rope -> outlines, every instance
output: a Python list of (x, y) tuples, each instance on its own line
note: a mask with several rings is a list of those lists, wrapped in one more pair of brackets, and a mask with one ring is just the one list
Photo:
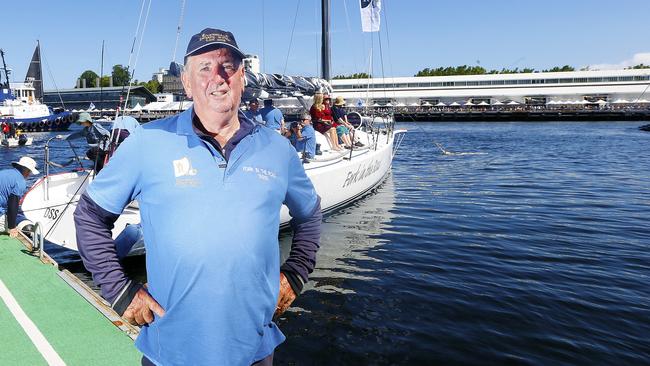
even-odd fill
[(290, 53), (292, 45), (295, 28), (298, 17), (298, 13), (300, 5), (300, 0), (298, 0), (296, 8), (296, 12), (295, 12), (293, 25), (291, 33), (290, 41), (287, 53), (287, 56), (285, 60), (285, 66), (284, 64), (283, 74), (286, 74), (286, 71), (288, 63)]
[[(139, 34), (140, 26), (142, 18), (142, 15), (144, 11), (144, 6), (147, 0), (143, 0), (142, 2), (141, 9), (137, 25), (132, 44), (131, 50), (129, 54), (129, 58), (127, 66), (127, 70), (129, 70), (136, 43), (138, 34)], [(128, 82), (129, 90), (130, 92), (130, 71), (129, 73), (129, 78)], [(119, 107), (117, 112), (116, 110), (116, 119), (119, 115)], [(125, 92), (124, 91), (125, 86), (123, 86), (122, 89), (121, 93)], [(128, 102), (128, 97), (127, 100)]]
[(59, 89), (53, 76), (50, 68), (46, 58), (45, 59), (44, 54), (41, 49), (40, 54), (47, 67), (48, 73), (50, 77), (51, 78), (57, 92), (59, 99), (64, 110), (66, 109)]
[(128, 83), (129, 85), (127, 92), (127, 94), (124, 105), (124, 109), (127, 109), (126, 108), (130, 94), (131, 88), (131, 83), (132, 75), (134, 75), (139, 57), (140, 51), (142, 46), (144, 33), (145, 31), (148, 18), (150, 11), (152, 0), (149, 0), (149, 1), (146, 14), (141, 33), (140, 34), (140, 40), (136, 57), (134, 64), (133, 71), (130, 75)]
[[(382, 2), (384, 19), (385, 21), (385, 30), (387, 42), (388, 53), (389, 55), (391, 54), (391, 50), (389, 32), (390, 26), (389, 28), (388, 19), (388, 12), (385, 5), (386, 1)], [(392, 62), (392, 58), (388, 57), (388, 61), (391, 75), (393, 75), (391, 78), (391, 82), (394, 86), (394, 76), (395, 74), (393, 68)], [(392, 96), (395, 101), (396, 99), (396, 93), (395, 88), (391, 88), (392, 92)]]
[(264, 18), (265, 12), (265, 2), (266, 1), (262, 0), (262, 8), (261, 6), (262, 12), (262, 64), (261, 62), (262, 67), (261, 71), (264, 72), (266, 69), (265, 65), (266, 61), (265, 54), (265, 16)]

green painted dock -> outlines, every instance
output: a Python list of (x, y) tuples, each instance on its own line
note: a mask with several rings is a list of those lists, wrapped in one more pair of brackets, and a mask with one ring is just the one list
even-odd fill
[(98, 296), (83, 291), (85, 285), (75, 282), (68, 273), (59, 271), (56, 265), (42, 261), (38, 255), (31, 254), (20, 240), (11, 238), (6, 235), (0, 235), (0, 365), (140, 365), (141, 355), (133, 344), (134, 331), (129, 334), (129, 325), (121, 323), (120, 319), (103, 313), (107, 313), (107, 309), (101, 309), (101, 305), (93, 306), (93, 301), (100, 301)]

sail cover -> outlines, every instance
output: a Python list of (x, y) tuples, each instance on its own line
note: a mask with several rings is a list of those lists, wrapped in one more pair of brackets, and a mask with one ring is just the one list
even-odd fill
[(43, 86), (41, 62), (40, 49), (40, 43), (38, 43), (34, 51), (32, 59), (25, 78), (25, 82), (31, 82), (35, 89), (35, 98), (40, 101), (42, 101), (43, 93)]
[(381, 0), (360, 0), (361, 10), (361, 14), (362, 28), (363, 32), (375, 32), (379, 31), (380, 27), (380, 20)]

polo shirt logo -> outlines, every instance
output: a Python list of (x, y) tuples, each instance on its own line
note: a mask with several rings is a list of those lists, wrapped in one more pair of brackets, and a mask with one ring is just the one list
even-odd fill
[(242, 170), (247, 173), (252, 173), (256, 174), (258, 179), (265, 181), (269, 181), (271, 179), (276, 179), (278, 175), (274, 172), (266, 169), (255, 167), (248, 166), (244, 166)]
[(173, 165), (175, 177), (190, 176), (194, 176), (197, 174), (197, 170), (193, 168), (189, 158), (185, 157), (173, 161)]

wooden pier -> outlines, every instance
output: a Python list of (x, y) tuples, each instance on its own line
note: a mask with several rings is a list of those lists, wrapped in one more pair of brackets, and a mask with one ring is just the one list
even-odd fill
[(0, 365), (139, 365), (142, 357), (133, 344), (133, 340), (138, 330), (122, 321), (97, 295), (69, 272), (59, 270), (55, 262), (45, 255), (42, 260), (28, 249), (29, 243), (24, 237), (22, 241), (0, 234)]

